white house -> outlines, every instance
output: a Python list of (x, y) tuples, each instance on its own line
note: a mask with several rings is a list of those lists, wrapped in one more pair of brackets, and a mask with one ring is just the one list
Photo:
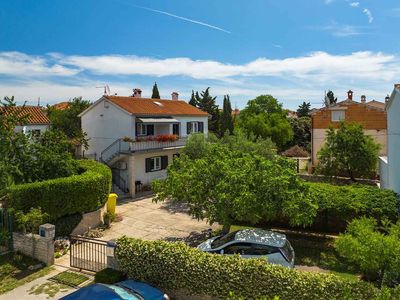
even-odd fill
[(400, 194), (400, 84), (395, 84), (394, 89), (390, 97), (386, 106), (388, 127), (388, 147), (387, 156), (380, 157), (380, 179), (381, 188), (386, 188), (394, 190), (396, 193)]
[[(25, 122), (15, 127), (15, 132), (31, 133), (34, 135), (39, 135), (48, 129), (50, 125), (50, 121), (46, 114), (44, 109), (39, 106), (24, 106), (19, 106), (9, 107), (5, 113), (7, 114), (10, 109), (14, 112), (17, 112), (20, 117), (25, 117)], [(4, 110), (4, 108), (0, 107), (1, 110)]]
[(111, 96), (105, 95), (80, 114), (83, 131), (87, 133), (89, 140), (89, 149), (84, 153), (84, 157), (92, 157), (105, 163), (113, 169), (113, 183), (123, 191), (133, 195), (151, 183), (152, 180), (166, 177), (166, 168), (179, 153), (184, 146), (188, 135), (197, 132), (208, 133), (208, 114), (201, 110), (190, 105), (184, 101), (178, 99), (178, 93), (172, 93), (172, 100), (141, 98), (141, 89), (134, 89), (133, 96)]

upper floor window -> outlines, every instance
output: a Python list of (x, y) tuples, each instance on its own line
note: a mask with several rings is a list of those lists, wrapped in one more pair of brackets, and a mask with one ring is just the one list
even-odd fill
[(335, 111), (331, 111), (331, 121), (334, 122), (339, 122), (345, 120), (345, 111), (343, 110), (339, 110)]
[(202, 132), (204, 132), (204, 123), (202, 122), (192, 121), (194, 122), (188, 122), (187, 125), (187, 134)]
[(150, 124), (136, 123), (136, 136), (147, 136), (154, 135), (154, 125), (152, 124)]

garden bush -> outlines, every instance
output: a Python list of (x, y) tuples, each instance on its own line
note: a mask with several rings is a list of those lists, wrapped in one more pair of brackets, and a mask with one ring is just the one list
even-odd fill
[(259, 299), (263, 297), (271, 297), (278, 296), (282, 299), (374, 299), (379, 295), (380, 291), (370, 283), (359, 281), (344, 280), (334, 275), (302, 272), (267, 263), (262, 259), (244, 259), (237, 256), (225, 256), (205, 253), (195, 248), (191, 248), (182, 243), (170, 243), (162, 241), (144, 241), (123, 237), (117, 240), (116, 257), (122, 271), (127, 274), (129, 278), (146, 282), (158, 287), (167, 291), (185, 290), (191, 294), (202, 295), (208, 295), (218, 299), (228, 299), (230, 291), (236, 296), (245, 299)]
[(125, 274), (124, 274), (120, 271), (109, 268), (106, 268), (96, 273), (94, 279), (95, 283), (112, 284), (125, 280), (126, 278)]
[(44, 213), (48, 214), (51, 221), (53, 222), (63, 216), (79, 213), (95, 211), (99, 208), (107, 201), (111, 186), (111, 170), (106, 166), (100, 163), (89, 160), (79, 160), (80, 174), (67, 177), (60, 178), (37, 182), (15, 185), (10, 187), (6, 190), (7, 198), (7, 206), (18, 211), (28, 212), (33, 207), (35, 208), (40, 207)]

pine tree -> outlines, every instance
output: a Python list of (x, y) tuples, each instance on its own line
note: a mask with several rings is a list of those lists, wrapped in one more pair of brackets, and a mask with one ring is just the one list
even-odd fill
[(209, 87), (204, 91), (202, 91), (200, 95), (196, 91), (195, 98), (197, 103), (197, 107), (202, 110), (210, 114), (211, 118), (209, 120), (208, 125), (208, 129), (211, 131), (215, 133), (219, 133), (219, 109), (217, 104), (216, 106), (216, 97), (214, 97), (210, 96), (209, 91), (210, 87)]
[(189, 102), (189, 104), (195, 107), (197, 107), (197, 102), (194, 91), (192, 90), (191, 98)]
[(310, 102), (306, 103), (307, 102), (303, 102), (299, 107), (297, 110), (297, 113), (298, 117), (307, 117), (310, 115), (308, 115), (310, 111), (311, 106)]
[(230, 135), (234, 134), (233, 133), (233, 129), (234, 127), (232, 115), (232, 109), (229, 95), (225, 95), (224, 97), (223, 104), (223, 110), (221, 114), (220, 125), (220, 136), (224, 136), (225, 135), (228, 130)]
[(150, 98), (155, 99), (160, 99), (160, 96), (158, 88), (156, 81), (153, 86), (152, 95), (152, 97)]

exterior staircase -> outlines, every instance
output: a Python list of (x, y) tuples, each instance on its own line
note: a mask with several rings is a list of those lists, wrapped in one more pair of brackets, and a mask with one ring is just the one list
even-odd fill
[(118, 195), (118, 199), (121, 200), (131, 198), (130, 194), (123, 191), (115, 184), (113, 182), (111, 192), (116, 194)]

